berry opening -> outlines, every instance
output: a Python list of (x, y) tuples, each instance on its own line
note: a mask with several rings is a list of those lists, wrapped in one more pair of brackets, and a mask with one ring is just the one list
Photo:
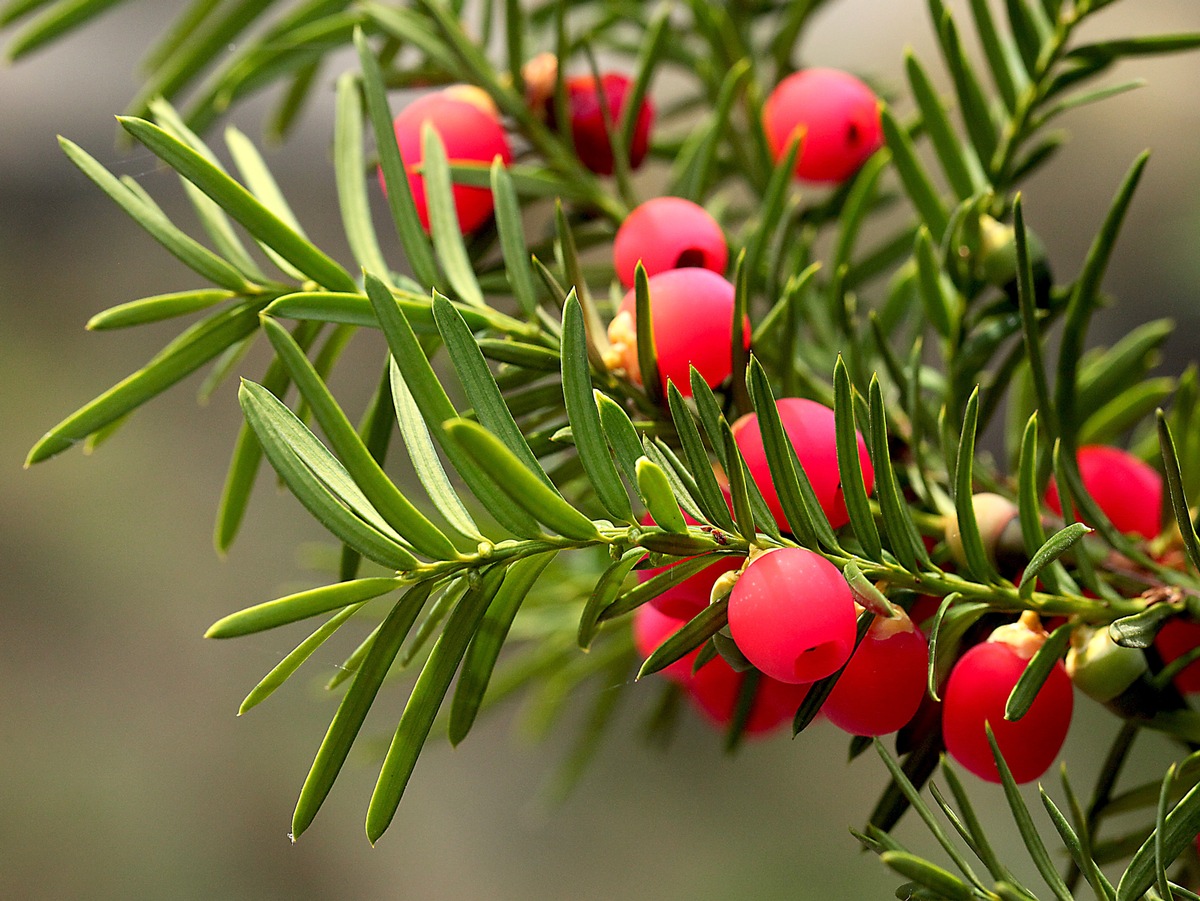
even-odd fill
[(698, 248), (687, 248), (680, 252), (676, 258), (675, 263), (675, 268), (708, 268), (706, 265), (708, 259), (706, 253), (702, 250)]

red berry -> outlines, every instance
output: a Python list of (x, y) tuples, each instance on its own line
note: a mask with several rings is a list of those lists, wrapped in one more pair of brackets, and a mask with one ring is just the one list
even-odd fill
[(1008, 697), (1028, 663), (1028, 658), (1004, 642), (990, 641), (971, 647), (952, 669), (944, 694), (942, 725), (947, 751), (959, 764), (986, 781), (999, 782), (1000, 778), (986, 735), (985, 723), (990, 724), (1001, 752), (1017, 783), (1035, 780), (1046, 771), (1060, 750), (1068, 731), (1073, 705), (1072, 685), (1061, 662), (1056, 663), (1027, 713), (1018, 721), (1005, 721), (1004, 712)]
[[(715, 725), (726, 728), (732, 721), (745, 674), (734, 671), (725, 660), (718, 656), (705, 664), (684, 687), (699, 710)], [(791, 721), (809, 689), (809, 684), (789, 684), (762, 675), (745, 729), (746, 734), (759, 735), (768, 732), (785, 723)]]
[[(474, 162), (488, 164), (498, 155), (506, 166), (512, 162), (512, 154), (504, 129), (495, 114), (474, 101), (443, 91), (424, 95), (405, 107), (394, 120), (394, 130), (419, 219), (426, 231), (430, 229), (423, 177), (415, 171), (423, 159), (422, 130), (426, 122), (432, 123), (445, 147), (448, 160), (452, 162)], [(485, 223), (492, 215), (493, 201), (490, 189), (454, 184), (452, 188), (454, 203), (462, 231), (467, 234)]]
[(878, 99), (869, 87), (850, 74), (835, 69), (813, 68), (794, 73), (779, 83), (768, 97), (763, 110), (763, 124), (768, 143), (776, 162), (783, 157), (794, 134), (800, 130), (802, 137), (795, 168), (795, 177), (818, 182), (841, 182), (855, 172), (883, 143)]
[[(565, 81), (573, 140), (578, 157), (590, 171), (603, 175), (611, 175), (614, 170), (614, 153), (605, 121), (595, 78), (589, 75), (571, 77)], [(614, 132), (620, 128), (626, 97), (631, 90), (632, 82), (627, 76), (617, 73), (604, 73), (600, 79), (600, 88), (603, 92)], [(654, 117), (654, 106), (647, 97), (639, 109), (633, 131), (629, 155), (630, 168), (638, 168), (647, 153), (649, 133)]]
[[(1162, 478), (1156, 470), (1138, 458), (1119, 448), (1100, 445), (1092, 445), (1079, 448), (1077, 459), (1081, 477), (1085, 487), (1096, 503), (1120, 531), (1137, 534), (1148, 539), (1156, 537), (1161, 529), (1163, 487)], [(1062, 506), (1056, 484), (1052, 481), (1047, 489), (1045, 503), (1056, 513), (1062, 514)]]
[[(723, 556), (714, 559), (713, 563), (648, 602), (665, 615), (688, 621), (709, 605), (712, 588), (717, 579), (725, 573), (737, 571), (745, 562), (742, 556)], [(638, 581), (644, 582), (677, 564), (667, 566), (636, 570)], [(644, 525), (654, 525), (654, 520), (647, 511), (639, 521)], [(683, 515), (685, 522), (692, 526), (700, 524), (684, 510)], [(722, 484), (721, 488), (727, 503), (731, 503), (728, 489)]]
[(857, 735), (883, 735), (896, 731), (908, 723), (915, 714), (925, 693), (928, 657), (928, 648), (924, 637), (903, 612), (897, 619), (877, 618), (847, 664), (822, 708), (829, 720), (844, 731)]
[[(820, 506), (835, 529), (849, 522), (837, 461), (834, 412), (822, 404), (803, 398), (783, 398), (778, 400), (777, 407), (783, 426), (793, 445), (800, 463), (813, 488)], [(756, 414), (746, 414), (731, 425), (735, 440), (751, 474), (781, 528), (790, 528), (772, 481)], [(860, 463), (868, 492), (874, 487), (874, 474), (864, 439), (856, 432)]]
[[(732, 346), (734, 286), (721, 276), (706, 269), (688, 268), (663, 272), (648, 279), (655, 347), (663, 393), (671, 380), (685, 397), (691, 397), (690, 366), (695, 366), (709, 387), (715, 387), (728, 378), (732, 370)], [(608, 330), (608, 336), (613, 345), (613, 366), (623, 366), (632, 382), (642, 384), (637, 356), (635, 291), (630, 291), (625, 296)], [(750, 327), (748, 317), (743, 324), (744, 344), (749, 347)]]
[[(634, 611), (632, 621), (633, 640), (636, 649), (643, 658), (647, 658), (672, 635), (685, 625), (687, 620), (669, 616), (644, 603)], [(686, 685), (692, 680), (692, 668), (699, 652), (698, 648), (659, 671), (663, 676)]]
[(856, 610), (852, 592), (838, 568), (815, 552), (800, 548), (781, 548), (764, 553), (749, 563), (734, 587), (728, 605), (729, 632), (745, 657), (765, 674), (782, 682), (805, 683), (816, 681), (837, 671), (850, 657), (856, 638)]
[(721, 274), (725, 271), (728, 253), (724, 235), (719, 225), (704, 208), (684, 198), (664, 196), (644, 202), (632, 211), (617, 231), (613, 247), (615, 271), (625, 287), (634, 287), (636, 264), (641, 261), (649, 277), (672, 269), (699, 267)]
[[(1169, 663), (1200, 645), (1200, 624), (1177, 618), (1172, 618), (1165, 623), (1154, 640), (1154, 646), (1165, 663)], [(1200, 660), (1187, 665), (1176, 675), (1173, 681), (1179, 691), (1188, 694), (1200, 692)]]

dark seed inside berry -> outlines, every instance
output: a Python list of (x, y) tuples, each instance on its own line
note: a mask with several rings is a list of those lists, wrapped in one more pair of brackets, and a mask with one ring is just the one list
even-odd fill
[(675, 268), (704, 267), (706, 260), (706, 255), (702, 250), (695, 248), (687, 248), (678, 255), (675, 262)]
[(861, 138), (861, 133), (857, 124), (852, 122), (847, 125), (846, 134), (846, 138), (847, 144), (852, 145), (857, 144)]

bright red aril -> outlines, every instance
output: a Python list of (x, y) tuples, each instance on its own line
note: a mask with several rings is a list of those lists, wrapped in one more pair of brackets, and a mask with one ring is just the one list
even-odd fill
[(901, 610), (895, 619), (877, 618), (853, 654), (821, 709), (833, 724), (850, 734), (879, 736), (897, 731), (911, 720), (921, 703), (927, 684), (928, 649), (924, 636)]
[(701, 206), (684, 198), (665, 196), (651, 199), (637, 206), (623, 222), (616, 233), (613, 250), (615, 272), (627, 288), (634, 286), (636, 265), (640, 261), (649, 276), (674, 269), (697, 267), (723, 274), (728, 260), (728, 251), (723, 231), (714, 218)]

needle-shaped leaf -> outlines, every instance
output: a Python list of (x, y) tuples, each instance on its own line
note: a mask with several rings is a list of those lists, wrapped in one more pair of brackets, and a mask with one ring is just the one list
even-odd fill
[(1046, 680), (1066, 652), (1075, 624), (1068, 622), (1057, 627), (1038, 649), (1028, 663), (1006, 701), (1005, 720), (1017, 721), (1026, 714), (1036, 698)]
[(834, 408), (838, 471), (850, 522), (866, 556), (877, 561), (882, 561), (882, 546), (868, 499), (868, 493), (859, 453), (860, 436), (855, 423), (855, 406), (849, 374), (840, 354), (835, 365), (834, 377), (835, 399)]
[[(707, 547), (673, 548), (671, 554), (678, 556), (687, 556), (693, 554), (704, 554), (700, 556), (690, 557), (672, 565), (643, 582), (621, 593), (599, 613), (599, 621), (604, 622), (628, 613), (671, 588), (675, 587), (716, 561), (716, 556), (702, 552), (717, 549), (715, 542)], [(642, 542), (645, 546), (652, 543), (649, 536), (643, 536)], [(665, 552), (666, 548), (660, 545), (656, 549), (660, 548)]]
[(986, 0), (971, 0), (971, 8), (979, 40), (983, 48), (994, 83), (1006, 108), (1010, 113), (1016, 110), (1019, 97), (1029, 84), (1029, 75), (1025, 63), (1009, 35), (1002, 35), (997, 28), (991, 11)]
[(919, 293), (927, 318), (941, 336), (947, 340), (954, 336), (959, 324), (961, 313), (958, 293), (940, 268), (928, 229), (923, 224), (917, 231), (914, 251), (917, 267)]
[(454, 200), (445, 146), (438, 131), (429, 120), (421, 125), (422, 155), (421, 166), (434, 251), (451, 288), (464, 301), (475, 306), (485, 306), (482, 291), (467, 251)]
[(640, 259), (635, 266), (635, 308), (636, 352), (641, 383), (651, 401), (656, 404), (661, 404), (663, 392), (663, 383), (658, 364), (657, 351), (648, 276)]
[(447, 350), (467, 399), (471, 404), (480, 423), (499, 439), (524, 465), (547, 485), (553, 487), (517, 424), (487, 364), (471, 331), (449, 300), (435, 290), (433, 304), (434, 315)]
[(679, 388), (672, 383), (668, 388), (668, 403), (672, 418), (687, 465), (697, 487), (696, 499), (709, 522), (726, 531), (734, 531), (735, 525), (728, 504), (714, 473), (712, 464), (692, 414), (688, 408)]
[(1175, 442), (1163, 411), (1159, 409), (1156, 414), (1157, 428), (1171, 508), (1173, 514), (1181, 535), (1188, 559), (1194, 569), (1200, 570), (1200, 542), (1193, 524), (1183, 484)]
[(244, 380), (239, 395), (245, 417), (273, 466), (298, 500), (334, 535), (367, 557), (390, 568), (402, 571), (410, 570), (419, 565), (417, 560), (390, 531), (339, 464), (285, 405), (261, 386)]
[(622, 406), (602, 391), (593, 388), (593, 394), (605, 436), (613, 451), (614, 456), (619, 468), (631, 484), (637, 485), (637, 461), (644, 455), (642, 439), (633, 423)]
[(1044, 806), (1075, 865), (1084, 876), (1098, 897), (1108, 901), (1116, 901), (1115, 889), (1104, 875), (1088, 849), (1082, 843), (1066, 817), (1040, 785), (1039, 794)]
[(978, 78), (962, 46), (960, 34), (952, 16), (943, 6), (942, 0), (929, 0), (944, 59), (953, 80), (964, 124), (980, 160), (987, 168), (996, 150), (997, 135), (988, 102)]
[(772, 481), (789, 526), (807, 547), (815, 547), (818, 541), (832, 551), (840, 553), (840, 546), (784, 428), (766, 372), (757, 358), (752, 358), (749, 371), (751, 392)]
[(256, 330), (263, 301), (249, 301), (215, 313), (185, 330), (144, 366), (69, 416), (45, 434), (29, 452), (26, 467), (59, 454), (103, 427), (119, 419), (157, 395)]
[(973, 473), (979, 392), (977, 387), (971, 394), (965, 411), (961, 437), (957, 453), (954, 496), (959, 536), (968, 567), (975, 577), (989, 582), (997, 578), (994, 567), (984, 546), (975, 514), (973, 499), (974, 490)]
[(386, 577), (382, 578), (368, 578), (336, 583), (300, 592), (250, 607), (224, 617), (208, 628), (206, 638), (233, 638), (255, 633), (370, 600), (401, 587), (404, 583), (400, 578)]
[(365, 287), (394, 359), (429, 431), (446, 453), (455, 469), (485, 507), (502, 526), (523, 537), (537, 537), (540, 533), (535, 520), (522, 510), (513, 506), (499, 486), (455, 443), (446, 439), (444, 423), (458, 415), (421, 347), (405, 314), (387, 287), (373, 275), (366, 274)]
[(587, 338), (584, 315), (576, 295), (572, 292), (567, 298), (563, 309), (562, 328), (562, 359), (563, 399), (580, 461), (604, 509), (618, 521), (632, 522), (633, 516), (630, 500), (610, 454), (594, 397), (587, 351)]
[(881, 119), (885, 141), (892, 154), (892, 159), (904, 187), (922, 221), (936, 239), (940, 240), (949, 221), (949, 216), (937, 190), (917, 155), (912, 139), (905, 128), (900, 124), (888, 108), (884, 106), (881, 110)]
[(372, 456), (305, 354), (285, 329), (268, 317), (263, 317), (262, 326), (273, 346), (316, 416), (318, 421), (350, 475), (371, 504), (397, 533), (403, 536), (423, 553), (437, 560), (452, 560), (458, 558), (458, 552), (444, 534), (432, 523), (405, 497)]
[(146, 203), (79, 146), (65, 138), (59, 137), (59, 143), (63, 151), (75, 165), (171, 254), (198, 274), (218, 285), (237, 293), (253, 292), (255, 288), (237, 268), (174, 226), (159, 209)]
[(431, 286), (440, 282), (440, 275), (428, 236), (422, 226), (415, 207), (403, 160), (400, 155), (379, 64), (371, 50), (361, 29), (355, 29), (354, 41), (362, 71), (364, 100), (376, 141), (376, 148), (384, 181), (387, 187), (386, 195), (395, 228), (415, 277), (423, 284)]
[(723, 80), (705, 126), (694, 129), (689, 135), (675, 158), (668, 187), (664, 193), (699, 202), (707, 192), (722, 137), (727, 134), (730, 113), (746, 78), (752, 67), (751, 60), (743, 58), (730, 67)]
[(870, 426), (869, 430), (871, 455), (874, 464), (876, 491), (878, 496), (883, 520), (889, 539), (890, 549), (904, 568), (912, 573), (930, 564), (928, 553), (912, 518), (910, 508), (901, 492), (889, 450), (886, 413), (881, 387), (877, 375), (872, 377), (869, 389)]
[[(15, 61), (88, 22), (121, 0), (68, 0), (68, 2), (57, 2), (22, 28), (10, 43), (7, 49), (8, 59)], [(11, 13), (10, 21), (43, 4), (39, 3), (19, 4), (17, 11)]]
[[(874, 744), (876, 750), (891, 775), (894, 782), (900, 789), (914, 810), (966, 879), (977, 887), (982, 888), (982, 884), (961, 852), (945, 831), (931, 809), (920, 795), (916, 787), (895, 758), (889, 754), (881, 741), (876, 737)], [(966, 897), (971, 897), (968, 887), (964, 884), (963, 888), (968, 890)], [(943, 871), (948, 878), (958, 879)]]
[(728, 597), (727, 596), (707, 606), (699, 613), (660, 644), (642, 664), (637, 675), (638, 679), (661, 670), (679, 660), (713, 636), (727, 624)]
[(93, 316), (85, 326), (90, 330), (103, 330), (124, 328), (162, 321), (200, 311), (232, 299), (240, 295), (230, 291), (210, 289), (199, 289), (152, 296), (111, 307)]
[(1036, 551), (1023, 571), (1019, 585), (1021, 597), (1027, 601), (1031, 598), (1038, 579), (1046, 568), (1074, 546), (1082, 537), (1093, 530), (1081, 523), (1072, 523), (1055, 533)]
[(525, 239), (520, 207), (511, 177), (500, 159), (492, 161), (490, 172), (490, 182), (494, 199), (496, 226), (503, 254), (506, 278), (519, 305), (527, 318), (536, 320), (539, 305), (531, 273), (530, 255)]
[(1089, 322), (1100, 301), (1100, 285), (1113, 251), (1119, 231), (1149, 157), (1148, 152), (1143, 152), (1130, 168), (1116, 194), (1101, 228), (1090, 247), (1068, 303), (1058, 364), (1054, 398), (1064, 437), (1072, 451), (1076, 447), (1073, 437), (1082, 419), (1081, 412), (1077, 405), (1077, 375)]
[(597, 633), (601, 615), (616, 598), (632, 570), (646, 555), (642, 548), (630, 548), (610, 564), (595, 584), (582, 611), (577, 632), (577, 644), (584, 650), (589, 648)]
[(432, 582), (422, 582), (409, 589), (394, 606), (380, 626), (355, 673), (351, 686), (343, 698), (323, 740), (301, 790), (293, 816), (292, 839), (298, 838), (312, 822), (328, 794), (372, 705), (385, 677), (432, 590)]
[(435, 644), (412, 690), (383, 763), (368, 809), (366, 827), (368, 839), (374, 844), (390, 824), (434, 720), (470, 642), (477, 631), (505, 576), (505, 568), (498, 566), (486, 570), (477, 584), (467, 592), (452, 611), (441, 636)]
[(988, 181), (972, 145), (960, 141), (927, 73), (913, 52), (909, 50), (905, 55), (906, 70), (910, 86), (922, 118), (922, 123), (930, 138), (947, 179), (960, 200), (964, 200), (987, 189)]
[(482, 540), (482, 534), (449, 480), (419, 409), (395, 361), (391, 360), (389, 365), (390, 381), (393, 401), (400, 432), (418, 478), (434, 505), (455, 531), (467, 538)]
[(581, 541), (600, 540), (600, 535), (594, 523), (565, 500), (557, 489), (544, 483), (525, 466), (493, 435), (477, 423), (457, 418), (445, 423), (446, 434), (472, 458), (519, 507), (542, 523), (565, 537)]
[(334, 132), (334, 167), (343, 225), (347, 240), (356, 261), (363, 270), (386, 274), (388, 268), (378, 241), (370, 210), (364, 164), (362, 99), (354, 76), (347, 72), (337, 80), (336, 118)]
[(316, 282), (332, 290), (352, 291), (356, 288), (354, 281), (344, 269), (292, 229), (241, 185), (213, 165), (201, 155), (152, 123), (137, 118), (119, 117), (120, 123), (129, 133), (166, 163), (206, 193), (254, 236)]
[(1061, 901), (1074, 901), (1073, 897), (1057, 870), (1025, 803), (1009, 768), (996, 742), (991, 726), (985, 723), (988, 741), (999, 771), (1005, 795), (1019, 832), (1031, 859), (1054, 896)]
[(365, 602), (346, 607), (338, 611), (288, 654), (259, 681), (242, 702), (237, 712), (240, 717), (267, 699), (296, 672), (298, 668), (348, 620), (364, 606)]
[(686, 535), (688, 528), (665, 471), (647, 457), (643, 456), (636, 461), (636, 480), (639, 494), (657, 525), (667, 531)]
[(449, 738), (455, 746), (465, 738), (475, 720), (488, 688), (498, 657), (515, 617), (527, 595), (555, 556), (555, 551), (523, 558), (508, 567), (503, 582), (470, 642), (465, 655), (450, 709)]

